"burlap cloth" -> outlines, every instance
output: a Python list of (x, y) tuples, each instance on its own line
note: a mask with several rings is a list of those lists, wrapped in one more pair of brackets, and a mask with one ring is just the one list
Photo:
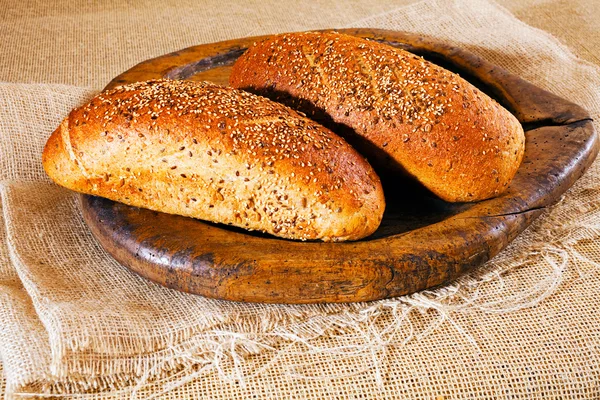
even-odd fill
[[(374, 1), (343, 3), (253, 1), (123, 5), (119, 2), (74, 6), (55, 2), (1, 4), (0, 30), (3, 40), (0, 68), (0, 216), (0, 351), (4, 365), (6, 397), (83, 393), (85, 398), (295, 398), (341, 399), (350, 398), (600, 398), (600, 180), (600, 163), (596, 163), (555, 208), (548, 211), (502, 254), (476, 272), (444, 288), (395, 299), (362, 304), (292, 306), (245, 304), (217, 301), (169, 290), (141, 279), (113, 261), (93, 239), (82, 220), (73, 193), (52, 184), (44, 175), (39, 158), (44, 141), (69, 110), (91, 96), (115, 75), (141, 60), (194, 44), (258, 34), (329, 27), (360, 26), (420, 32), (466, 48), (540, 86), (586, 107), (596, 119), (600, 116), (600, 69), (574, 55), (549, 34), (525, 25), (500, 6), (481, 0), (464, 1), (439, 0), (402, 6)], [(582, 54), (593, 62), (595, 56), (582, 45)], [(541, 20), (552, 17), (541, 11)]]

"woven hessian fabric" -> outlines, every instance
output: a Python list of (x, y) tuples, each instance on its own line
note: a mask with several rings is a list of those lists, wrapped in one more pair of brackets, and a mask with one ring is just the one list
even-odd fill
[[(0, 63), (0, 222), (0, 349), (6, 381), (5, 397), (83, 393), (83, 398), (208, 398), (212, 399), (337, 398), (425, 399), (452, 398), (592, 399), (600, 397), (600, 196), (600, 165), (597, 161), (556, 206), (552, 207), (495, 259), (468, 276), (442, 288), (389, 300), (356, 304), (286, 306), (232, 303), (172, 291), (144, 280), (118, 264), (95, 241), (82, 220), (75, 194), (50, 182), (41, 168), (42, 145), (69, 110), (92, 96), (116, 74), (142, 60), (191, 45), (260, 34), (330, 27), (372, 27), (421, 33), (467, 49), (537, 85), (585, 107), (597, 121), (600, 114), (600, 69), (578, 58), (549, 34), (524, 24), (496, 4), (481, 0), (462, 1), (434, 0), (398, 7), (373, 1), (318, 7), (319, 2), (274, 7), (261, 1), (221, 4), (218, 13), (193, 3), (148, 10), (139, 5), (126, 11), (118, 2), (90, 6), (75, 15), (52, 2), (21, 6), (31, 14), (22, 24), (10, 23), (11, 8), (3, 10), (0, 32), (14, 40)], [(37, 64), (22, 54), (25, 48), (36, 53)], [(45, 38), (44, 30), (65, 35)], [(307, 18), (297, 18), (301, 5)]]

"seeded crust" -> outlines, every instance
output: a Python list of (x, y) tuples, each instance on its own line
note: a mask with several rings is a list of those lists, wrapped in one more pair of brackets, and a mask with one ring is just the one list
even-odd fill
[(293, 239), (335, 241), (360, 239), (373, 233), (380, 223), (385, 205), (380, 180), (366, 160), (341, 138), (307, 118), (282, 105), (252, 94), (211, 84), (180, 81), (158, 80), (127, 85), (100, 94), (84, 106), (73, 110), (48, 140), (43, 153), (43, 165), (48, 175), (57, 183), (75, 191), (100, 196), (130, 205), (222, 223)]
[(366, 156), (379, 173), (407, 173), (444, 200), (453, 202), (476, 201), (499, 195), (505, 190), (514, 176), (523, 158), (525, 139), (523, 129), (516, 118), (488, 96), (457, 75), (408, 52), (386, 45), (343, 34), (306, 32), (274, 36), (249, 48), (234, 65), (230, 78), (231, 86), (267, 96), (304, 112), (344, 137)]

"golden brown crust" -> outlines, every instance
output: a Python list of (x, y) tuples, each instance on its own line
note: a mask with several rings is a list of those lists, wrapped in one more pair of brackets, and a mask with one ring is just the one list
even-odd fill
[(336, 123), (350, 127), (362, 140), (357, 149), (367, 156), (373, 164), (387, 170), (407, 172), (438, 196), (447, 201), (476, 201), (498, 195), (506, 189), (521, 163), (524, 151), (524, 132), (517, 119), (488, 96), (457, 75), (412, 54), (386, 45), (343, 34), (306, 32), (274, 36), (251, 47), (234, 65), (230, 79), (231, 86), (265, 95), (309, 113), (321, 110)]
[(365, 159), (334, 133), (282, 105), (255, 95), (206, 83), (160, 80), (126, 85), (98, 95), (86, 105), (73, 110), (47, 142), (43, 155), (44, 169), (54, 181), (73, 190), (104, 197), (131, 205), (262, 231), (286, 238), (333, 240), (355, 240), (369, 235), (379, 226), (384, 208), (384, 198), (379, 179)]

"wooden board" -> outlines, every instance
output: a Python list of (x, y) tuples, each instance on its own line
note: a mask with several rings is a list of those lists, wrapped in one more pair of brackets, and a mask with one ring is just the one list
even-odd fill
[[(365, 301), (402, 295), (448, 282), (482, 264), (498, 253), (576, 181), (592, 163), (598, 151), (599, 143), (588, 113), (578, 106), (536, 87), (464, 50), (408, 33), (368, 29), (350, 29), (343, 32), (383, 42), (411, 51), (459, 73), (500, 102), (518, 117), (526, 131), (525, 159), (508, 191), (498, 198), (471, 204), (449, 204), (423, 193), (410, 196), (385, 192), (388, 205), (381, 228), (372, 236), (362, 241), (345, 243), (295, 242), (192, 219), (128, 206), (92, 196), (81, 195), (83, 215), (92, 232), (106, 250), (121, 263), (139, 274), (168, 287), (209, 297), (239, 301), (296, 303)], [(207, 80), (226, 85), (232, 63), (251, 43), (262, 38), (246, 38), (189, 48), (144, 62), (115, 78), (107, 87), (135, 81), (166, 77), (174, 79)]]

